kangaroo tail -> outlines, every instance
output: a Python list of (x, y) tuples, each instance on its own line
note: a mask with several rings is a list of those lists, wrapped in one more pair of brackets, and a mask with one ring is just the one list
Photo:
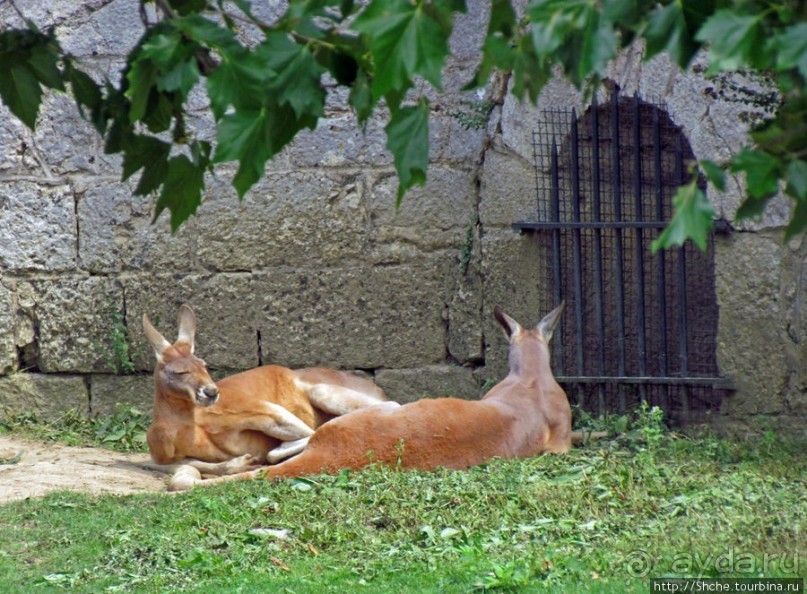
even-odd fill
[(590, 442), (590, 441), (595, 440), (601, 439), (607, 437), (608, 433), (603, 431), (574, 431), (571, 435), (573, 444), (578, 445)]

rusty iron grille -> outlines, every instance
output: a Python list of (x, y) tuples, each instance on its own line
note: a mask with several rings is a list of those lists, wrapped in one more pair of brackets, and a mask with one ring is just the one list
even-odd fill
[(718, 411), (729, 382), (719, 374), (716, 353), (718, 310), (715, 291), (714, 248), (712, 236), (704, 253), (692, 244), (652, 254), (650, 245), (672, 217), (672, 200), (677, 187), (691, 180), (688, 165), (695, 160), (689, 143), (661, 106), (614, 93), (606, 104), (593, 103), (579, 118), (574, 110), (547, 111), (533, 136), (537, 197), (536, 219), (514, 223), (514, 228), (535, 233), (546, 255), (542, 278), (547, 288), (545, 312), (564, 299), (567, 307), (553, 339), (553, 363), (556, 376), (575, 404), (590, 414), (625, 413), (644, 401), (662, 407), (670, 420), (685, 425)]

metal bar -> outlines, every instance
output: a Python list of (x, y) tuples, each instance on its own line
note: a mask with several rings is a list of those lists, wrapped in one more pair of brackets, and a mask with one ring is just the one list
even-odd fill
[[(584, 371), (583, 316), (582, 258), (581, 247), (581, 229), (573, 229), (573, 276), (575, 296), (575, 311), (576, 367), (579, 375), (583, 375)], [(580, 197), (578, 130), (576, 109), (572, 109), (570, 134), (571, 148), (571, 160), (573, 221), (581, 222)], [(582, 409), (585, 405), (583, 391), (581, 386), (578, 390), (578, 404)]]
[(579, 222), (569, 221), (547, 222), (520, 221), (512, 224), (511, 227), (517, 230), (543, 230), (566, 229), (663, 229), (669, 224), (669, 221), (593, 221)]
[[(603, 304), (604, 288), (603, 282), (601, 230), (595, 227), (593, 231), (594, 273), (595, 296), (594, 310), (597, 326), (598, 352), (598, 375), (605, 376), (605, 324)], [(593, 205), (593, 222), (600, 222), (602, 217), (601, 207), (599, 151), (599, 107), (595, 94), (591, 107), (591, 123), (592, 149), (591, 158)], [(598, 384), (597, 389), (599, 414), (603, 417), (606, 413), (605, 392), (603, 384)]]
[[(660, 375), (665, 376), (669, 375), (668, 364), (667, 325), (666, 272), (666, 250), (659, 250), (656, 256), (657, 262), (657, 288), (659, 347), (659, 355)], [(664, 197), (662, 187), (662, 179), (661, 128), (658, 108), (653, 108), (653, 131), (655, 182), (656, 211), (655, 216), (658, 221), (664, 219)], [(669, 392), (664, 385), (661, 392), (662, 402), (662, 408), (668, 415), (670, 410)]]
[[(678, 290), (679, 312), (678, 326), (679, 344), (679, 374), (688, 375), (688, 331), (686, 281), (687, 276), (686, 267), (686, 246), (682, 245), (678, 250)], [(678, 134), (675, 145), (675, 180), (680, 187), (684, 182), (684, 173), (683, 152), (680, 134)], [(688, 392), (685, 387), (682, 392), (682, 413), (684, 418), (688, 418), (690, 409)]]
[(533, 163), (537, 165), (534, 168), (534, 173), (536, 193), (536, 212), (541, 216), (541, 204), (539, 188), (540, 188), (539, 169), (537, 166), (538, 160), (538, 142), (536, 138), (537, 132), (533, 129), (532, 137)]
[(568, 376), (556, 375), (555, 380), (560, 383), (587, 384), (605, 383), (612, 384), (636, 384), (659, 385), (696, 386), (710, 386), (720, 389), (731, 390), (735, 388), (733, 382), (729, 379), (721, 377), (686, 377), (670, 376), (666, 377), (650, 376), (630, 376), (626, 377), (610, 376)]
[[(617, 329), (618, 375), (623, 377), (626, 373), (625, 336), (624, 285), (624, 266), (622, 229), (618, 227), (615, 230), (615, 249), (616, 253), (615, 266), (615, 293)], [(615, 90), (611, 97), (612, 154), (612, 178), (615, 222), (622, 223), (621, 173), (619, 107), (619, 94)], [(618, 412), (622, 414), (626, 413), (626, 403), (625, 392), (622, 386), (618, 386)]]
[[(550, 194), (551, 198), (551, 212), (552, 220), (557, 224), (560, 220), (558, 155), (557, 146), (553, 137), (551, 152), (551, 162), (550, 166), (551, 178)], [(562, 278), (560, 236), (560, 229), (556, 226), (552, 233), (554, 289), (555, 306), (559, 305), (562, 299)], [(564, 365), (563, 347), (564, 341), (563, 323), (557, 325), (555, 332), (555, 352), (559, 354), (556, 358), (556, 368), (559, 373), (563, 373)]]
[[(645, 279), (643, 233), (641, 227), (635, 230), (636, 236), (636, 244), (635, 249), (636, 265), (637, 329), (638, 368), (640, 376), (646, 376), (646, 361), (647, 353), (645, 329), (646, 314), (645, 309)], [(634, 186), (634, 192), (635, 216), (636, 220), (643, 220), (642, 173), (641, 137), (640, 122), (640, 100), (638, 94), (634, 94), (632, 108), (632, 115)], [(642, 401), (646, 401), (646, 390), (640, 385), (640, 397)]]

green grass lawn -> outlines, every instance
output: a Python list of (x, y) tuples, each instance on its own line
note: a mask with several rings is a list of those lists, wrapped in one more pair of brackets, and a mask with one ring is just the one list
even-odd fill
[(804, 532), (807, 511), (807, 442), (784, 441), (771, 434), (751, 440), (692, 439), (661, 432), (649, 419), (625, 435), (573, 450), (570, 454), (513, 461), (496, 460), (465, 472), (401, 472), (385, 468), (276, 483), (263, 481), (232, 483), (175, 495), (91, 496), (64, 492), (0, 506), (0, 592), (70, 591), (75, 592), (355, 592), (384, 593), (498, 591), (535, 592), (650, 592), (649, 577), (791, 577), (807, 575), (807, 539)]

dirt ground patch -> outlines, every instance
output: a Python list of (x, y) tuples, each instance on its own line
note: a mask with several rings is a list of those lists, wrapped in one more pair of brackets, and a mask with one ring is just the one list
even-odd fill
[(145, 492), (166, 492), (165, 474), (148, 470), (140, 466), (149, 460), (148, 454), (134, 454), (89, 447), (75, 447), (31, 441), (9, 436), (0, 436), (0, 473), (0, 504), (15, 500), (42, 496), (54, 490), (67, 490), (101, 494), (127, 494)]

